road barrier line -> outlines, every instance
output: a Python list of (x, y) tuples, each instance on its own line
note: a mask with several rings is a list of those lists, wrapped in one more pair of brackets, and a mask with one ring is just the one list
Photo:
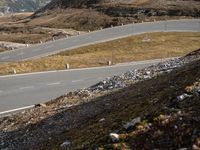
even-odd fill
[(12, 113), (19, 111), (25, 110), (28, 109), (36, 107), (34, 106), (36, 105), (31, 105), (29, 106), (23, 107), (14, 109), (1, 112), (0, 111), (0, 116), (3, 115), (9, 114)]

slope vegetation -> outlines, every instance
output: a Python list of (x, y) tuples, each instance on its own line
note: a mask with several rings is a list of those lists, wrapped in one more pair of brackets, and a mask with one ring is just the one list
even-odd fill
[(53, 0), (53, 1), (41, 9), (36, 12), (32, 17), (31, 23), (36, 23), (43, 25), (57, 27), (57, 26), (62, 27), (70, 27), (81, 30), (92, 29), (96, 29), (102, 27), (109, 27), (112, 25), (118, 25), (135, 22), (146, 21), (157, 19), (181, 18), (190, 17), (199, 17), (200, 7), (200, 1), (190, 0), (170, 1), (172, 0), (114, 0), (116, 1), (110, 0)]

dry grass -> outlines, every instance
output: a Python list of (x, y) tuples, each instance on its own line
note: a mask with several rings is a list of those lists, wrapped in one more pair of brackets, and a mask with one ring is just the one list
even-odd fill
[(32, 33), (34, 34), (24, 33), (13, 33), (9, 34), (5, 33), (6, 34), (1, 34), (0, 37), (1, 41), (11, 42), (18, 43), (22, 43), (35, 44), (41, 42), (39, 41), (44, 41), (51, 40), (51, 34), (47, 35), (49, 34), (39, 34), (35, 33), (37, 34)]
[(151, 0), (135, 0), (134, 3), (136, 5), (141, 5), (146, 3), (150, 1)]
[(6, 50), (0, 47), (0, 52), (4, 52)]
[(11, 22), (9, 23), (19, 21), (24, 19), (28, 17), (34, 13), (27, 12), (23, 12), (25, 13), (17, 13), (11, 14), (7, 14), (3, 16), (0, 16), (0, 24), (6, 23)]
[[(47, 57), (33, 60), (20, 62), (0, 64), (0, 74), (8, 74), (12, 72), (14, 67), (18, 73), (31, 72), (53, 70), (65, 69), (65, 65), (68, 63), (70, 64), (70, 68), (77, 68), (99, 66), (106, 65), (108, 60), (113, 60), (114, 64), (118, 63), (134, 61), (153, 59), (169, 57), (173, 57), (185, 55), (187, 53), (199, 48), (200, 46), (200, 33), (168, 33), (162, 32), (164, 33), (158, 33), (144, 34), (130, 37), (116, 40), (99, 44), (92, 45), (79, 48), (69, 51), (63, 52), (59, 54), (52, 56)], [(150, 42), (143, 42), (148, 39), (150, 39)]]

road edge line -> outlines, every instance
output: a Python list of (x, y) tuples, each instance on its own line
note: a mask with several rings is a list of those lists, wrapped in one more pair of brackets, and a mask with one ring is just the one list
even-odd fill
[(5, 111), (0, 112), (0, 118), (2, 114), (3, 115), (4, 115), (12, 113), (19, 111), (25, 110), (28, 109), (33, 108), (36, 106), (34, 105), (29, 105), (31, 106), (22, 107), (18, 108)]

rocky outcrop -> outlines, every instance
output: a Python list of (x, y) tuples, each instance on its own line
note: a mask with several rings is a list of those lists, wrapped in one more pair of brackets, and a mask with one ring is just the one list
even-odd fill
[(51, 1), (49, 0), (13, 0), (15, 1), (11, 0), (0, 0), (0, 10), (1, 14), (4, 14), (12, 12), (33, 12), (40, 8), (44, 6)]

